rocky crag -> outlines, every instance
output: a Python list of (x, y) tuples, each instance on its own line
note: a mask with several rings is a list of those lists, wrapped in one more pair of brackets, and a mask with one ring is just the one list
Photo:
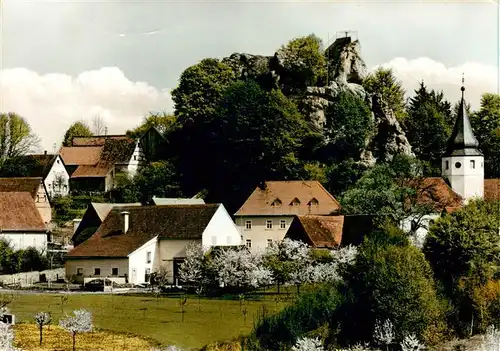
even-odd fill
[[(360, 44), (358, 40), (352, 40), (349, 36), (336, 39), (333, 44), (326, 49), (325, 54), (328, 65), (327, 82), (322, 86), (309, 86), (299, 94), (291, 94), (298, 104), (303, 114), (321, 130), (325, 122), (325, 111), (327, 106), (331, 104), (336, 95), (343, 91), (348, 91), (366, 100), (371, 108), (373, 121), (375, 126), (374, 131), (366, 140), (364, 150), (360, 150), (360, 162), (366, 165), (372, 165), (378, 161), (388, 161), (397, 153), (413, 155), (411, 146), (393, 111), (389, 108), (386, 102), (377, 94), (369, 95), (361, 85), (368, 73), (365, 63), (361, 56)], [(240, 79), (252, 78), (265, 86), (279, 88), (286, 92), (286, 71), (283, 65), (282, 51), (278, 50), (273, 56), (265, 56), (242, 53), (235, 53), (223, 59), (223, 62), (230, 66)]]

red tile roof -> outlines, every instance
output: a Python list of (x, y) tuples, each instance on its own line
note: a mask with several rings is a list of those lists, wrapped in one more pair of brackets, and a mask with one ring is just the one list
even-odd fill
[[(344, 216), (322, 216), (307, 215), (303, 216), (296, 216), (286, 236), (301, 240), (314, 247), (319, 248), (333, 248), (338, 246), (341, 244), (344, 221)], [(302, 235), (302, 239), (298, 237)]]
[(26, 192), (0, 192), (0, 231), (6, 232), (11, 231), (42, 232), (46, 232), (46, 227), (40, 214), (30, 193)]
[(75, 178), (106, 177), (112, 170), (113, 166), (114, 165), (102, 162), (100, 162), (96, 165), (82, 165), (78, 166), (71, 176), (71, 178)]
[(78, 165), (94, 165), (98, 163), (100, 159), (101, 154), (103, 147), (99, 146), (95, 147), (88, 146), (86, 147), (62, 147), (60, 150), (60, 155), (64, 162), (67, 166)]
[[(113, 208), (94, 235), (68, 253), (67, 258), (102, 257), (125, 257), (158, 235), (159, 239), (195, 240), (201, 239), (202, 234), (218, 208), (221, 204), (206, 204), (204, 205), (178, 205), (156, 206), (136, 206)], [(122, 214), (123, 210), (129, 212), (129, 230), (123, 234)]]
[(32, 202), (34, 198), (35, 199), (40, 186), (44, 186), (42, 184), (43, 179), (40, 177), (13, 177), (11, 178), (0, 178), (0, 192), (26, 192), (30, 194), (32, 198)]
[(308, 214), (321, 215), (327, 215), (340, 209), (340, 203), (317, 181), (268, 181), (263, 184), (263, 187), (257, 187), (246, 201), (236, 213), (235, 216), (266, 215), (304, 215)]
[(421, 205), (428, 205), (434, 208), (439, 213), (447, 207), (462, 207), (464, 199), (449, 186), (443, 178), (439, 177), (429, 177), (427, 178), (419, 179), (415, 185), (418, 190), (417, 203)]
[(500, 200), (500, 179), (498, 178), (496, 179), (485, 179), (484, 182), (484, 199), (488, 201), (493, 201)]

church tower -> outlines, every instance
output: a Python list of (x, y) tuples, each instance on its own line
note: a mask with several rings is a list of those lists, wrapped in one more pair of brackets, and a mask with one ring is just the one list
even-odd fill
[(462, 93), (457, 119), (452, 133), (448, 143), (446, 151), (442, 159), (442, 174), (443, 178), (447, 179), (454, 191), (462, 196), (467, 201), (472, 198), (483, 198), (484, 194), (484, 158), (479, 149), (479, 144), (473, 132), (466, 110), (464, 95), (465, 88), (463, 85), (464, 80), (462, 78), (462, 85), (461, 89)]

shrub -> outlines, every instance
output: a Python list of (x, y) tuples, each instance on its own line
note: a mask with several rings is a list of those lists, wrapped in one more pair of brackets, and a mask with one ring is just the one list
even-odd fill
[(293, 305), (287, 307), (278, 314), (266, 317), (258, 322), (255, 328), (252, 336), (256, 339), (260, 347), (270, 350), (279, 350), (283, 347), (291, 347), (297, 339), (309, 332), (318, 329), (326, 323), (330, 323), (334, 318), (337, 310), (343, 301), (343, 295), (334, 287), (330, 286), (326, 286), (312, 292), (303, 293)]
[(373, 331), (377, 320), (383, 321), (388, 320), (393, 322), (396, 341), (401, 341), (405, 335), (413, 334), (427, 344), (434, 344), (442, 339), (445, 329), (444, 312), (436, 293), (431, 269), (420, 250), (412, 246), (406, 245), (399, 246), (391, 245), (382, 246), (373, 244), (368, 239), (362, 246), (354, 265), (347, 269), (345, 281), (349, 294), (348, 300), (343, 309), (340, 339), (342, 343), (351, 344), (361, 341), (371, 341)]

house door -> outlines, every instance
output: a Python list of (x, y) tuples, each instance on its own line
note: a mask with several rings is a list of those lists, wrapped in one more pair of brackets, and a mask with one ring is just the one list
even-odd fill
[(131, 283), (133, 284), (137, 284), (137, 270), (136, 268), (132, 268), (131, 277)]

